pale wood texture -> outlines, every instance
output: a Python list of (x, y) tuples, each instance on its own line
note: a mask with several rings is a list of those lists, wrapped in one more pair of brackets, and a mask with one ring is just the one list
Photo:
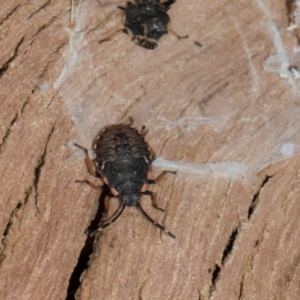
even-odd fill
[[(288, 70), (289, 66), (300, 67), (299, 54), (294, 51), (296, 39), (292, 31), (287, 31), (288, 21), (285, 1), (218, 1), (178, 0), (171, 9), (172, 28), (181, 35), (189, 34), (189, 39), (179, 40), (169, 33), (160, 41), (157, 50), (151, 51), (135, 46), (124, 33), (102, 44), (97, 42), (122, 26), (122, 11), (116, 8), (126, 1), (80, 1), (70, 28), (70, 2), (62, 1), (3, 1), (0, 5), (0, 155), (1, 193), (0, 228), (2, 235), (0, 258), (0, 299), (75, 299), (82, 300), (105, 299), (161, 299), (242, 300), (299, 299), (300, 289), (300, 203), (299, 199), (300, 179), (299, 133), (300, 123), (300, 85)], [(98, 184), (98, 180), (89, 175), (80, 151), (75, 152), (66, 144), (70, 138), (89, 148), (96, 133), (102, 126), (125, 121), (131, 116), (136, 126), (147, 125), (147, 140), (159, 157), (153, 168), (153, 178), (164, 169), (178, 170), (177, 175), (169, 174), (152, 190), (158, 192), (158, 204), (166, 209), (165, 213), (153, 210), (148, 198), (143, 196), (142, 203), (148, 213), (176, 235), (176, 239), (169, 238), (148, 222), (133, 208), (127, 208), (121, 218), (96, 237), (92, 249), (85, 233), (97, 211), (100, 193), (85, 185), (75, 184), (75, 179), (88, 179)], [(89, 263), (86, 269), (79, 268), (80, 286), (74, 284), (73, 270), (79, 264)], [(111, 213), (117, 206), (117, 201), (113, 200)], [(202, 47), (195, 45), (194, 41), (201, 43)]]

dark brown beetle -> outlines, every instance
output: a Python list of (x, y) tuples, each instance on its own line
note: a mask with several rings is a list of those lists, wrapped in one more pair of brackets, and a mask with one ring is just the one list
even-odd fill
[(135, 44), (144, 48), (154, 50), (157, 46), (157, 42), (163, 35), (168, 33), (169, 31), (175, 35), (179, 39), (186, 38), (189, 36), (180, 36), (170, 28), (170, 18), (167, 13), (167, 12), (176, 1), (177, 0), (170, 0), (162, 2), (159, 0), (134, 0), (135, 3), (127, 2), (127, 7), (118, 6), (118, 8), (124, 11), (124, 23), (125, 29), (117, 30), (107, 38), (100, 41), (100, 43), (110, 40), (117, 32), (122, 31), (132, 37)]
[[(155, 158), (155, 154), (151, 147), (144, 140), (145, 131), (143, 126), (141, 133), (129, 125), (121, 124), (106, 127), (100, 131), (93, 143), (94, 159), (90, 160), (87, 149), (76, 144), (75, 145), (84, 150), (88, 169), (92, 175), (99, 178), (103, 181), (104, 185), (97, 186), (87, 180), (75, 182), (83, 182), (98, 190), (102, 190), (108, 187), (111, 193), (104, 199), (104, 212), (99, 229), (91, 233), (92, 236), (118, 219), (124, 210), (126, 206), (134, 206), (152, 223), (173, 238), (176, 238), (172, 233), (166, 230), (163, 226), (152, 219), (144, 210), (141, 205), (140, 201), (141, 195), (148, 195), (151, 197), (152, 205), (155, 209), (165, 211), (158, 207), (156, 201), (156, 194), (147, 190), (149, 184), (155, 184), (161, 181), (166, 173), (177, 173), (170, 171), (163, 171), (157, 178), (153, 180), (149, 178), (151, 164)], [(112, 219), (105, 224), (105, 220), (109, 209), (109, 199), (113, 197), (118, 197), (121, 203), (121, 206)]]

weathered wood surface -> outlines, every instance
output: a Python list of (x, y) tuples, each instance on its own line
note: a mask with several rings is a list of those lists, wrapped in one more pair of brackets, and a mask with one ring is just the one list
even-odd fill
[[(288, 20), (284, 1), (216, 1), (178, 0), (170, 11), (173, 29), (181, 34), (189, 34), (189, 39), (179, 41), (169, 33), (155, 51), (148, 51), (134, 45), (126, 35), (120, 34), (111, 41), (99, 45), (98, 41), (121, 26), (121, 11), (115, 7), (126, 2), (89, 0), (80, 2), (75, 21), (70, 29), (70, 3), (66, 1), (21, 1), (3, 1), (0, 5), (0, 135), (1, 205), (0, 229), (2, 233), (0, 272), (0, 299), (106, 299), (202, 299), (299, 299), (300, 275), (299, 170), (300, 86), (288, 70), (289, 65), (297, 66), (300, 61), (294, 51), (296, 40), (292, 32), (287, 31)], [(163, 235), (133, 208), (128, 208), (119, 220), (96, 237), (92, 248), (85, 233), (97, 211), (99, 193), (88, 186), (75, 184), (74, 180), (88, 178), (96, 183), (88, 174), (83, 160), (77, 159), (66, 140), (75, 140), (89, 148), (95, 134), (102, 126), (127, 120), (131, 115), (137, 127), (145, 124), (149, 129), (147, 140), (160, 157), (153, 169), (153, 177), (165, 168), (178, 169), (176, 176), (170, 174), (153, 190), (158, 192), (159, 205), (166, 208), (165, 214), (153, 210), (146, 196), (141, 202), (151, 216), (163, 224), (177, 236), (175, 240)], [(195, 46), (194, 41), (200, 42), (204, 47)]]

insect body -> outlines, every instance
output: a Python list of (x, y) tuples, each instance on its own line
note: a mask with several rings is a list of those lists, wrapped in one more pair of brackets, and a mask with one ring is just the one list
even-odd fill
[[(90, 160), (87, 149), (77, 145), (85, 151), (87, 164), (90, 173), (97, 177), (100, 177), (104, 184), (103, 186), (96, 186), (88, 180), (76, 182), (84, 182), (97, 189), (109, 188), (110, 194), (105, 198), (104, 203), (105, 210), (100, 228), (91, 234), (93, 235), (113, 222), (122, 214), (126, 206), (134, 206), (151, 222), (172, 237), (176, 237), (161, 225), (157, 223), (145, 212), (140, 203), (140, 199), (142, 195), (147, 195), (151, 196), (152, 204), (153, 207), (162, 211), (165, 211), (156, 205), (156, 194), (147, 190), (149, 184), (154, 184), (160, 181), (168, 172), (175, 173), (170, 171), (164, 171), (153, 181), (149, 177), (151, 163), (155, 158), (155, 154), (149, 145), (145, 142), (143, 134), (128, 125), (122, 124), (107, 127), (100, 131), (93, 143), (94, 159)], [(113, 197), (118, 197), (121, 203), (119, 210), (115, 216), (105, 224), (105, 220), (109, 209), (109, 199)]]
[(143, 47), (147, 49), (153, 49), (157, 47), (157, 42), (163, 35), (168, 33), (168, 26), (170, 19), (167, 13), (171, 5), (176, 1), (169, 1), (163, 5), (157, 0), (146, 0), (142, 1), (136, 1), (136, 4), (128, 2), (128, 6), (124, 9), (125, 11), (125, 23), (126, 31), (129, 35), (133, 36), (133, 41), (138, 45)]
[[(170, 27), (170, 18), (167, 13), (167, 12), (176, 1), (177, 0), (170, 0), (161, 3), (161, 0), (136, 0), (133, 2), (127, 2), (127, 7), (117, 7), (124, 11), (124, 23), (125, 29), (121, 30), (131, 36), (135, 44), (147, 49), (155, 49), (157, 46), (157, 42), (162, 36), (170, 31), (179, 39), (189, 37), (187, 36), (181, 36), (174, 32)], [(100, 41), (100, 43), (111, 39), (120, 30), (116, 30), (111, 36)]]

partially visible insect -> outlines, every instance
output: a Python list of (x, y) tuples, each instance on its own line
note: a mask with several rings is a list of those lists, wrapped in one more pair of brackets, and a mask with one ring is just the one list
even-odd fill
[(114, 35), (121, 31), (131, 36), (135, 44), (147, 49), (155, 49), (157, 46), (157, 42), (163, 35), (168, 33), (169, 31), (175, 35), (179, 39), (186, 38), (189, 36), (180, 36), (170, 28), (170, 18), (167, 13), (167, 12), (176, 1), (177, 0), (170, 0), (161, 3), (161, 0), (134, 0), (135, 3), (127, 2), (127, 7), (118, 6), (118, 8), (124, 11), (124, 29), (120, 29), (116, 31), (108, 37), (100, 41), (100, 43), (110, 40)]
[[(95, 185), (91, 182), (87, 180), (79, 181), (75, 181), (85, 183), (98, 190), (109, 188), (109, 194), (104, 200), (104, 212), (99, 228), (90, 234), (92, 236), (108, 226), (119, 218), (126, 206), (135, 206), (149, 221), (173, 238), (176, 238), (172, 233), (165, 229), (165, 227), (153, 220), (144, 210), (141, 205), (140, 201), (141, 195), (148, 195), (151, 197), (152, 205), (155, 209), (165, 211), (157, 206), (155, 193), (147, 190), (149, 184), (155, 184), (161, 181), (166, 173), (177, 173), (172, 171), (164, 171), (154, 180), (149, 178), (150, 172), (151, 164), (155, 158), (155, 153), (144, 139), (145, 131), (145, 127), (143, 127), (141, 132), (133, 128), (129, 125), (121, 124), (106, 127), (99, 132), (93, 143), (94, 158), (92, 161), (88, 154), (88, 150), (77, 144), (74, 145), (84, 150), (88, 170), (92, 175), (101, 179), (104, 184), (100, 186)], [(109, 208), (109, 199), (117, 196), (120, 202), (120, 207), (109, 221), (105, 223)]]

